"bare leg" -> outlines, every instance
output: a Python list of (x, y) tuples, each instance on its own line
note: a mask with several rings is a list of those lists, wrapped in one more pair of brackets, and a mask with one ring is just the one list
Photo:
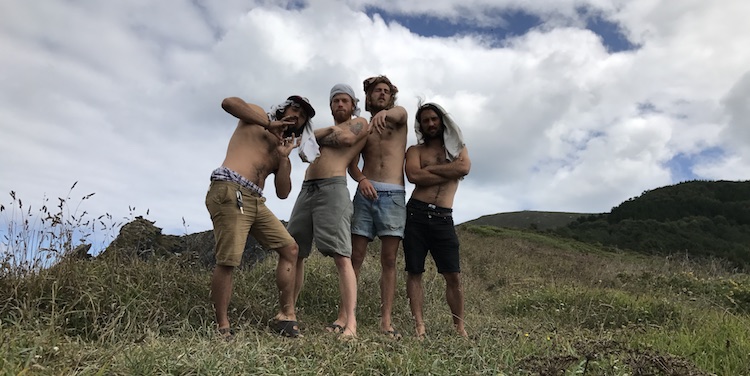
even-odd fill
[(381, 331), (390, 331), (394, 330), (392, 323), (392, 310), (396, 285), (396, 258), (400, 237), (385, 236), (380, 238), (382, 246), (381, 253), (381, 274), (380, 283), (381, 305)]
[(352, 241), (352, 252), (351, 261), (357, 280), (359, 277), (361, 268), (366, 257), (368, 243), (371, 241), (368, 238), (363, 236), (353, 234), (351, 235)]
[(418, 274), (408, 273), (407, 278), (407, 294), (412, 315), (415, 321), (416, 336), (421, 339), (425, 336), (426, 331), (423, 316), (423, 302), (424, 298), (423, 294), (422, 277), (422, 273)]
[(451, 311), (455, 328), (458, 335), (465, 337), (467, 336), (464, 325), (464, 304), (463, 293), (461, 284), (460, 273), (443, 273), (446, 283), (446, 299)]
[(276, 281), (279, 294), (280, 311), (275, 318), (279, 320), (291, 320), (296, 321), (295, 303), (296, 297), (296, 278), (297, 270), (296, 266), (298, 258), (298, 245), (295, 243), (277, 250), (279, 258), (276, 270)]
[(295, 307), (298, 300), (304, 280), (304, 258), (298, 257), (296, 264), (296, 269), (294, 285), (294, 297)]
[(341, 305), (344, 309), (346, 317), (338, 317), (337, 323), (344, 319), (343, 325), (345, 329), (341, 336), (346, 337), (356, 337), (357, 325), (355, 314), (357, 295), (357, 285), (356, 276), (349, 257), (335, 255), (334, 258), (339, 276), (339, 285), (341, 297)]
[[(360, 271), (367, 253), (367, 246), (370, 240), (366, 237), (352, 234), (352, 253), (351, 262), (355, 275), (355, 281), (358, 281)], [(333, 323), (344, 327), (345, 325), (347, 315), (345, 305), (340, 304), (337, 320)]]
[(228, 308), (232, 292), (233, 285), (232, 278), (232, 274), (234, 267), (230, 266), (216, 265), (212, 273), (211, 288), (211, 300), (214, 306), (217, 324), (219, 329), (228, 328), (230, 326), (228, 318)]

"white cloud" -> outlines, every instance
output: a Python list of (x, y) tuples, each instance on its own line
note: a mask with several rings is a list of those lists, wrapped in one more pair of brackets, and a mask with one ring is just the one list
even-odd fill
[[(130, 205), (172, 234), (183, 232), (182, 216), (192, 232), (212, 228), (203, 201), (210, 171), (221, 163), (236, 120), (219, 108), (222, 98), (235, 95), (267, 108), (294, 93), (309, 97), (318, 113), (314, 121), (319, 127), (333, 123), (327, 105), (330, 86), (341, 81), (360, 91), (363, 78), (386, 73), (399, 88), (399, 103), (409, 111), (409, 129), (419, 97), (442, 104), (463, 128), (473, 164), (471, 173), (462, 183), (455, 202), (458, 222), (493, 213), (526, 209), (590, 212), (602, 212), (643, 191), (676, 182), (665, 164), (677, 154), (697, 156), (694, 174), (707, 179), (749, 180), (748, 73), (750, 27), (741, 17), (749, 13), (747, 1), (700, 2), (635, 1), (541, 1), (530, 4), (518, 1), (454, 1), (414, 2), (316, 1), (301, 9), (286, 9), (287, 2), (226, 2), (197, 7), (189, 2), (69, 3), (13, 1), (0, 4), (0, 158), (5, 162), (0, 174), (0, 192), (14, 190), (27, 201), (65, 194), (75, 180), (80, 195), (97, 192), (85, 205), (90, 213), (127, 217)], [(497, 46), (480, 37), (422, 38), (402, 26), (365, 15), (364, 5), (381, 6), (394, 12), (439, 14), (448, 17), (480, 17), (466, 10), (508, 6), (540, 16), (547, 24)], [(618, 23), (640, 50), (609, 54), (596, 34), (584, 28), (576, 8), (584, 4)], [(306, 166), (293, 157), (293, 196), (286, 200), (269, 197), (268, 204), (280, 218), (287, 220)], [(702, 150), (723, 150), (702, 160)], [(416, 142), (411, 131), (408, 144)]]

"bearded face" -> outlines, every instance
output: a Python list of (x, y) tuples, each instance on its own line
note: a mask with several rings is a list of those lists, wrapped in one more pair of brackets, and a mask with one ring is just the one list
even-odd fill
[(340, 93), (333, 96), (330, 103), (331, 111), (333, 116), (337, 123), (340, 123), (351, 119), (352, 115), (354, 111), (354, 104), (352, 98), (348, 94)]
[(442, 139), (444, 130), (441, 117), (433, 109), (427, 108), (421, 111), (420, 118), (420, 128), (425, 141), (438, 138)]
[(388, 108), (392, 103), (392, 95), (391, 90), (389, 85), (385, 83), (378, 83), (372, 90), (368, 96), (367, 99), (368, 110), (374, 114), (379, 111)]
[(285, 110), (283, 114), (282, 120), (289, 121), (294, 121), (296, 124), (288, 126), (286, 130), (282, 134), (282, 138), (295, 137), (300, 137), (304, 129), (304, 125), (306, 124), (307, 120), (307, 115), (303, 109), (299, 106), (289, 105)]

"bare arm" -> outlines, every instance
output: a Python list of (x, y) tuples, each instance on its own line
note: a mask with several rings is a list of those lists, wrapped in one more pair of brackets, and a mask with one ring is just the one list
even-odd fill
[(335, 126), (330, 126), (325, 128), (315, 129), (313, 133), (315, 137), (319, 144), (321, 140), (333, 133), (334, 133), (336, 129)]
[(382, 110), (373, 116), (370, 122), (371, 128), (371, 132), (376, 129), (379, 134), (384, 130), (389, 122), (393, 124), (395, 129), (399, 129), (407, 124), (407, 112), (402, 106), (396, 106), (387, 110)]
[(318, 138), (318, 132), (315, 133), (316, 138), (321, 146), (340, 147), (349, 147), (355, 144), (367, 136), (368, 124), (364, 118), (359, 117), (340, 124), (328, 128), (332, 128), (329, 134)]
[(372, 184), (369, 180), (360, 169), (358, 165), (360, 157), (359, 153), (358, 155), (353, 158), (348, 167), (348, 172), (351, 177), (358, 183), (358, 188), (361, 194), (365, 197), (369, 199), (373, 200), (377, 198), (377, 192)]
[(270, 131), (281, 131), (285, 130), (287, 126), (295, 124), (293, 122), (276, 120), (278, 121), (271, 121), (268, 116), (259, 106), (245, 102), (243, 99), (236, 97), (228, 97), (223, 100), (221, 105), (224, 110), (228, 113), (239, 119), (243, 123), (249, 125), (258, 125)]
[(465, 176), (470, 172), (471, 162), (468, 155), (468, 151), (466, 147), (464, 147), (455, 160), (445, 164), (433, 165), (425, 167), (426, 170), (432, 173), (452, 180), (459, 179)]
[(360, 159), (360, 155), (358, 154), (353, 158), (348, 167), (347, 170), (349, 174), (355, 181), (360, 182), (361, 180), (366, 178), (364, 174), (362, 172), (358, 165)]
[(289, 157), (290, 152), (296, 147), (299, 146), (300, 139), (288, 139), (290, 138), (281, 141), (277, 149), (279, 156), (279, 164), (277, 169), (275, 172), (275, 178), (274, 182), (277, 196), (281, 199), (286, 199), (291, 191), (291, 163)]
[(411, 183), (420, 186), (431, 186), (444, 183), (455, 179), (449, 179), (431, 172), (421, 167), (421, 163), (419, 150), (419, 146), (412, 146), (407, 149), (406, 156), (405, 170), (407, 178)]
[(290, 160), (288, 156), (280, 158), (278, 169), (275, 174), (275, 180), (274, 180), (276, 192), (277, 197), (281, 199), (286, 199), (291, 191), (291, 164)]

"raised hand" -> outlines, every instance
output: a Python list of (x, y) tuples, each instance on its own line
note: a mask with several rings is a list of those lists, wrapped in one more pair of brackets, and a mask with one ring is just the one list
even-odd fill
[(296, 125), (297, 121), (297, 116), (288, 116), (278, 120), (270, 121), (266, 128), (270, 132), (276, 136), (279, 140), (283, 140), (282, 133), (286, 131), (288, 127)]
[(288, 157), (293, 149), (299, 146), (301, 142), (301, 138), (293, 137), (289, 137), (280, 140), (277, 148), (280, 154), (285, 157)]
[(373, 116), (370, 122), (370, 132), (377, 131), (380, 135), (386, 128), (388, 123), (386, 118), (387, 114), (387, 110), (381, 110)]

